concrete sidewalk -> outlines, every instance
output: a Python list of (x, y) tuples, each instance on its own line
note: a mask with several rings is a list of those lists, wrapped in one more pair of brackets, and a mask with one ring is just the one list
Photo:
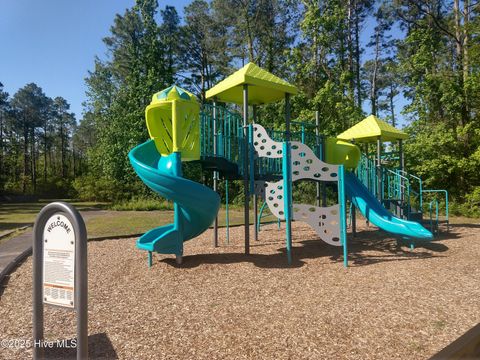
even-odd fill
[(31, 227), (30, 229), (20, 235), (9, 240), (4, 242), (0, 243), (0, 285), (6, 276), (25, 258), (31, 254), (32, 250), (32, 235), (33, 231)]
[[(14, 237), (9, 240), (0, 242), (0, 285), (3, 282), (5, 277), (28, 256), (32, 253), (33, 229), (31, 226), (28, 230), (18, 236)], [(82, 211), (80, 212), (84, 220), (104, 213), (104, 211), (98, 210), (93, 211)]]

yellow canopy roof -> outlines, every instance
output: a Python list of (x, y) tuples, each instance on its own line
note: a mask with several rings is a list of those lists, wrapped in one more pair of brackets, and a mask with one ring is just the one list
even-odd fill
[(218, 101), (239, 104), (243, 103), (243, 84), (249, 85), (248, 92), (249, 104), (265, 104), (283, 99), (286, 93), (293, 94), (297, 93), (298, 89), (294, 86), (254, 64), (250, 62), (246, 65), (207, 91), (206, 96), (207, 99), (216, 98)]
[(387, 123), (379, 119), (375, 115), (371, 115), (366, 118), (337, 136), (338, 139), (345, 140), (354, 140), (357, 142), (371, 142), (376, 141), (379, 136), (382, 141), (393, 141), (408, 138), (408, 135), (404, 132), (395, 128)]

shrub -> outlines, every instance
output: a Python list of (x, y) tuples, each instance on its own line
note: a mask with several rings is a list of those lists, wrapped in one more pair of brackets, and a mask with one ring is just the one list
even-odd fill
[(121, 211), (141, 211), (164, 210), (173, 210), (173, 203), (166, 200), (154, 199), (137, 198), (133, 198), (133, 199), (125, 201), (121, 201), (112, 205), (111, 208), (112, 210)]

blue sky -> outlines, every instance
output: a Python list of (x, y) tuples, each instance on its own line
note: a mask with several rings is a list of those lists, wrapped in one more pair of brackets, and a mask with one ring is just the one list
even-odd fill
[[(0, 37), (2, 41), (2, 51), (0, 57), (0, 81), (11, 95), (29, 82), (34, 82), (42, 88), (49, 97), (62, 96), (71, 104), (71, 109), (80, 119), (82, 111), (82, 103), (85, 99), (85, 84), (84, 79), (93, 67), (95, 54), (104, 57), (105, 49), (102, 40), (108, 34), (115, 15), (134, 5), (135, 0), (0, 0)], [(163, 8), (167, 5), (175, 5), (180, 13), (189, 1), (185, 0), (160, 1), (159, 6)]]
[[(105, 54), (105, 47), (102, 40), (109, 33), (115, 14), (123, 12), (134, 5), (135, 0), (0, 0), (0, 37), (2, 41), (2, 52), (0, 56), (0, 81), (11, 95), (29, 82), (34, 82), (41, 87), (48, 97), (63, 96), (71, 105), (71, 109), (80, 120), (82, 112), (82, 103), (85, 99), (85, 77), (93, 67), (95, 54), (102, 58)], [(174, 5), (181, 16), (184, 8), (191, 0), (159, 0), (159, 9), (163, 8), (167, 5)], [(375, 25), (373, 21), (368, 21), (361, 42), (365, 45)], [(397, 113), (406, 102), (400, 96), (397, 100)], [(363, 60), (370, 55), (368, 49), (363, 56)], [(365, 103), (363, 108), (368, 112), (369, 104)]]

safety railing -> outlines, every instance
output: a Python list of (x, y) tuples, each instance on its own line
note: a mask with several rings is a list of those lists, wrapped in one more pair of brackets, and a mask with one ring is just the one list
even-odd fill
[(378, 187), (376, 166), (374, 161), (363, 154), (362, 155), (357, 168), (357, 176), (360, 180), (368, 189), (371, 193), (377, 195), (377, 187)]
[(409, 173), (404, 170), (396, 170), (400, 173), (406, 177), (408, 177), (411, 182), (410, 181), (411, 187), (411, 193), (415, 195), (415, 199), (418, 204), (418, 208), (419, 210), (423, 209), (423, 197), (422, 199), (423, 184), (422, 179), (419, 177)]
[[(296, 141), (301, 142), (312, 148), (318, 157), (321, 158), (322, 154), (321, 155), (322, 144), (324, 140), (323, 136), (317, 136), (311, 131), (307, 132), (306, 129), (316, 126), (314, 125), (296, 121), (291, 121), (292, 127), (300, 127), (300, 131), (290, 131), (290, 137), (291, 141)], [(260, 177), (276, 175), (280, 176), (282, 173), (282, 158), (269, 158), (263, 157), (261, 158), (255, 158), (255, 174)], [(279, 142), (285, 141), (286, 136), (286, 132), (282, 130), (267, 129), (266, 128), (267, 133), (272, 140)]]
[(440, 221), (439, 216), (439, 210), (441, 202), (438, 201), (438, 199), (437, 194), (441, 196), (442, 194), (444, 197), (445, 211), (445, 222), (447, 227), (447, 231), (449, 231), (449, 205), (448, 192), (447, 190), (439, 189), (423, 189), (422, 192), (422, 198), (424, 194), (434, 194), (435, 198), (429, 202), (429, 211), (431, 215), (431, 210), (432, 202), (435, 202), (436, 206), (436, 217), (437, 225)]
[(382, 199), (385, 201), (393, 201), (397, 202), (398, 206), (403, 209), (404, 213), (409, 214), (411, 210), (412, 194), (415, 198), (415, 194), (412, 191), (409, 179), (405, 176), (401, 175), (399, 171), (385, 168), (382, 168), (382, 175), (383, 173), (382, 182), (383, 185), (382, 190)]
[(239, 163), (241, 148), (243, 145), (243, 138), (242, 119), (239, 114), (231, 111), (222, 106), (215, 106), (208, 104), (204, 104), (200, 114), (201, 118), (201, 156), (215, 156), (222, 157), (234, 163)]
[[(438, 233), (439, 215), (439, 204), (437, 199), (433, 199), (429, 204), (429, 217), (430, 231), (434, 234)], [(435, 203), (435, 221), (433, 221), (433, 206)]]

